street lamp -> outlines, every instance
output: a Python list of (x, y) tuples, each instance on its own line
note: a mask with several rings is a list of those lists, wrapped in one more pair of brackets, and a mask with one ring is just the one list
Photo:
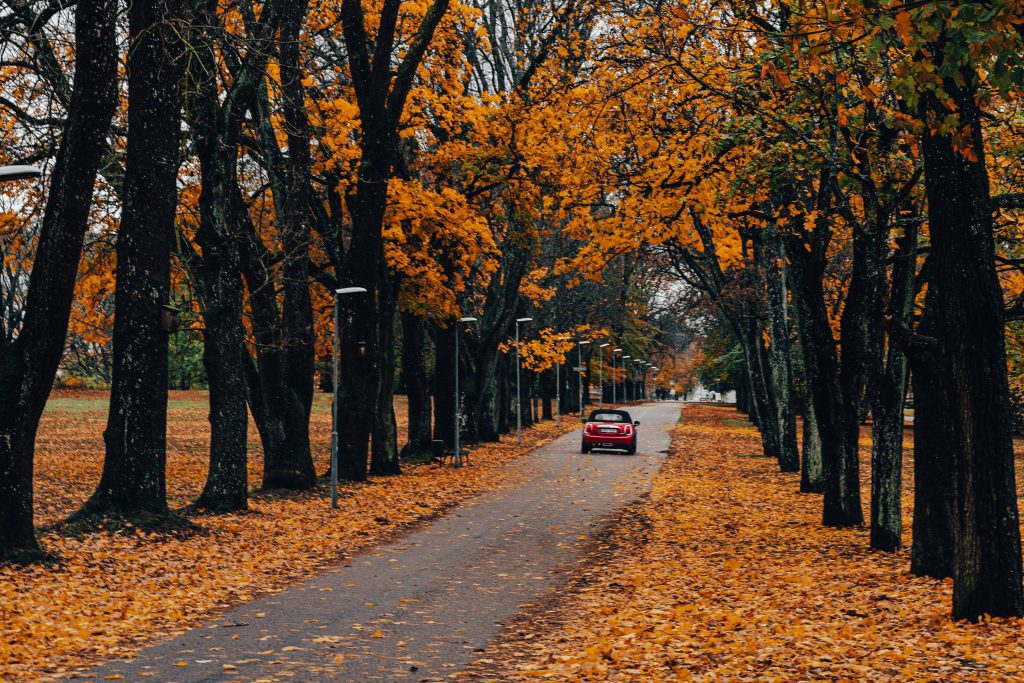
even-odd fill
[[(560, 427), (560, 371), (561, 361), (556, 362), (556, 403), (555, 407), (556, 425)], [(570, 337), (564, 336), (555, 337), (555, 341), (565, 341)]]
[(617, 382), (616, 367), (616, 355), (622, 352), (622, 348), (614, 348), (613, 351), (612, 363), (613, 367), (613, 381), (612, 402), (614, 406), (617, 403), (616, 398), (616, 393), (617, 389), (616, 386)]
[(639, 404), (643, 397), (643, 386), (636, 386), (642, 373), (640, 369), (643, 365), (644, 361), (638, 359), (634, 359), (633, 364), (633, 380), (634, 402), (635, 406)]
[(43, 172), (39, 168), (28, 165), (12, 165), (8, 166), (0, 166), (0, 182), (9, 182), (39, 178)]
[(631, 359), (632, 355), (622, 355), (622, 365), (625, 377), (624, 382), (624, 394), (623, 398), (627, 405), (630, 403), (630, 398), (632, 394), (630, 376), (627, 366), (627, 360)]
[(462, 464), (460, 442), (460, 434), (461, 428), (460, 411), (461, 405), (459, 389), (459, 329), (461, 323), (477, 322), (477, 318), (473, 317), (461, 317), (454, 326), (454, 402), (454, 430), (453, 435), (454, 455), (454, 467), (461, 467)]
[(362, 287), (344, 287), (335, 290), (334, 305), (334, 328), (333, 332), (332, 371), (332, 423), (331, 446), (331, 507), (337, 509), (338, 461), (338, 421), (337, 417), (339, 376), (338, 372), (340, 328), (340, 297), (348, 295), (366, 293), (366, 289)]
[(599, 384), (600, 388), (599, 397), (599, 407), (603, 406), (603, 349), (611, 345), (609, 343), (605, 343), (598, 346), (601, 349), (599, 359)]
[(515, 332), (516, 358), (516, 406), (517, 428), (517, 444), (522, 446), (521, 409), (520, 378), (520, 356), (519, 333), (519, 324), (533, 321), (530, 317), (516, 318)]
[(582, 347), (591, 343), (590, 341), (581, 340), (577, 342), (578, 350), (578, 364), (576, 371), (578, 379), (579, 397), (579, 408), (581, 421), (583, 418), (584, 409), (583, 396), (583, 386), (582, 382), (583, 378)]

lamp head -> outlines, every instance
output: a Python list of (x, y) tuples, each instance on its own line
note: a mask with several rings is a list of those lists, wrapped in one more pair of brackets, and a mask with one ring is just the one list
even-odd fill
[(529, 322), (533, 320), (533, 319), (529, 317), (524, 317), (522, 318), (517, 318), (515, 322), (520, 323)]
[(463, 317), (459, 319), (459, 321), (465, 323), (473, 322), (477, 322), (478, 319), (474, 317)]
[(0, 182), (16, 181), (20, 180), (35, 179), (40, 177), (42, 172), (39, 168), (28, 165), (13, 165), (9, 166), (0, 166)]
[(610, 343), (606, 343), (599, 345), (599, 348), (604, 348), (610, 346)]
[(354, 286), (350, 287), (339, 288), (334, 291), (338, 295), (345, 295), (361, 293), (366, 293), (367, 289), (363, 287)]

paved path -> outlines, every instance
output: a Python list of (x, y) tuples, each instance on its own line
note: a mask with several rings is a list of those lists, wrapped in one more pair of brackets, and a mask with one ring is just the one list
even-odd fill
[(519, 484), (479, 497), (423, 528), (282, 592), (253, 601), (175, 639), (146, 648), (136, 660), (111, 662), (89, 671), (98, 679), (119, 674), (127, 681), (199, 682), (212, 681), (307, 681), (311, 680), (413, 682), (451, 680), (523, 605), (564, 582), (560, 567), (579, 556), (581, 544), (612, 514), (647, 490), (669, 444), (668, 430), (679, 417), (679, 402), (652, 403), (630, 411), (642, 422), (638, 457), (609, 453), (579, 454), (579, 430), (564, 436), (511, 465), (526, 475)]

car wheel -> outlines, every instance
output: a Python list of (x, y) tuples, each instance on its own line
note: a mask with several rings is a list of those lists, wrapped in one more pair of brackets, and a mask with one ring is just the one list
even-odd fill
[(632, 455), (636, 455), (637, 451), (637, 440), (635, 436), (627, 450), (627, 454)]
[(586, 454), (590, 453), (591, 447), (587, 444), (585, 442), (581, 444), (581, 452), (582, 454)]

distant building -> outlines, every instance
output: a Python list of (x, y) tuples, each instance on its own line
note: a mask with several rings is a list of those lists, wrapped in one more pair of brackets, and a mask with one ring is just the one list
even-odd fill
[(723, 393), (705, 387), (698, 382), (696, 386), (686, 395), (684, 400), (688, 402), (704, 402), (734, 404), (736, 403), (736, 393), (733, 389)]

